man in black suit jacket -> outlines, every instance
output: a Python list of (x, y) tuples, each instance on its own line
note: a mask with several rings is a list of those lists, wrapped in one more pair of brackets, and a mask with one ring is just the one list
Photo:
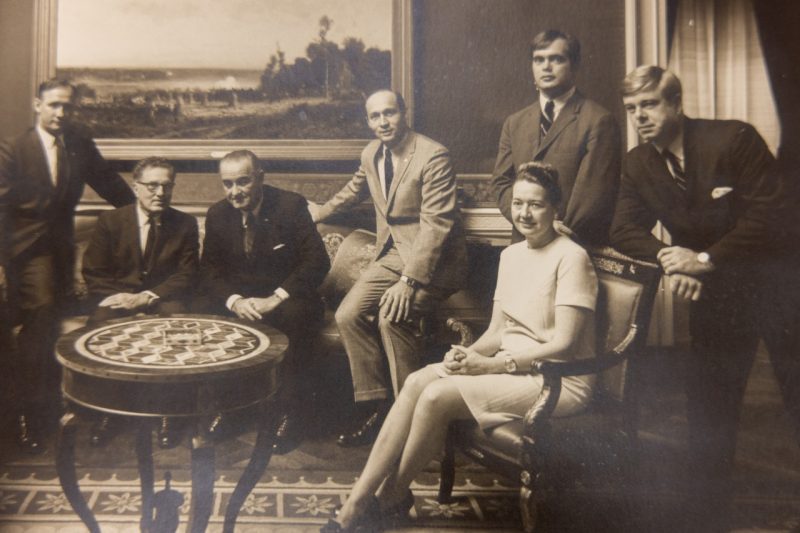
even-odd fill
[[(558, 216), (560, 228), (584, 244), (606, 245), (618, 186), (621, 150), (619, 129), (614, 119), (608, 111), (576, 90), (575, 83), (580, 60), (580, 42), (573, 37), (556, 29), (538, 33), (531, 42), (532, 73), (538, 92), (537, 102), (515, 113), (506, 119), (502, 130), (492, 184), (501, 212), (511, 221), (512, 189), (519, 166), (530, 161), (541, 161), (556, 167), (563, 197)], [(523, 239), (516, 229), (512, 229), (512, 243)]]
[[(143, 312), (150, 314), (186, 313), (197, 271), (199, 240), (197, 223), (194, 217), (171, 208), (170, 203), (175, 181), (175, 169), (166, 159), (151, 156), (139, 162), (133, 170), (134, 192), (137, 198), (136, 204), (101, 213), (83, 259), (83, 272), (92, 300), (98, 304), (88, 320), (90, 324)], [(94, 425), (90, 441), (96, 446), (103, 445), (111, 436), (112, 430), (110, 417), (104, 416)], [(158, 442), (161, 447), (169, 447), (177, 441), (177, 435), (170, 420), (162, 417), (158, 432)]]
[[(56, 405), (58, 385), (47, 378), (58, 373), (53, 352), (59, 324), (59, 308), (73, 288), (74, 230), (74, 210), (87, 183), (106, 200), (116, 206), (133, 203), (134, 195), (123, 179), (103, 159), (92, 140), (71, 127), (76, 89), (64, 80), (49, 80), (41, 84), (34, 102), (36, 126), (21, 135), (0, 144), (0, 286), (8, 292), (4, 313), (8, 314), (7, 320), (0, 320), (0, 342), (11, 344), (8, 361), (13, 366), (17, 397), (22, 399), (22, 415), (19, 419), (19, 443), (31, 451), (40, 450), (40, 433), (48, 404)], [(15, 343), (10, 329), (12, 325), (22, 325)]]
[(206, 229), (201, 262), (201, 296), (198, 300), (197, 309), (219, 313), (231, 313), (244, 320), (262, 321), (279, 329), (289, 337), (290, 347), (282, 366), (282, 403), (289, 411), (282, 416), (278, 431), (276, 449), (279, 453), (287, 451), (296, 444), (299, 437), (299, 410), (309, 405), (314, 384), (313, 343), (314, 335), (323, 318), (324, 308), (317, 291), (330, 266), (325, 247), (308, 211), (306, 200), (300, 195), (263, 184), (263, 172), (256, 156), (251, 151), (241, 150), (227, 154), (220, 162), (220, 175), (226, 198), (210, 207), (206, 219)]
[[(659, 262), (669, 276), (673, 293), (691, 301), (690, 331), (692, 352), (687, 362), (687, 407), (693, 487), (690, 500), (695, 507), (688, 526), (699, 531), (727, 531), (724, 521), (727, 516), (738, 418), (745, 387), (760, 337), (767, 345), (788, 409), (800, 423), (800, 367), (797, 360), (800, 302), (800, 284), (797, 280), (797, 243), (789, 241), (781, 226), (786, 220), (787, 199), (775, 166), (775, 160), (761, 137), (751, 125), (735, 120), (696, 120), (683, 116), (680, 81), (670, 71), (647, 65), (630, 72), (623, 83), (623, 102), (631, 120), (645, 142), (630, 151), (624, 159), (621, 187), (611, 231), (611, 245), (630, 255)], [(658, 220), (671, 234), (671, 246), (659, 240), (650, 233)]]
[(89, 319), (92, 323), (142, 312), (159, 314), (182, 313), (187, 311), (198, 264), (199, 237), (196, 219), (192, 216), (169, 207), (175, 182), (175, 169), (169, 162), (159, 157), (151, 157), (138, 162), (133, 172), (136, 204), (101, 213), (83, 260), (83, 274), (91, 296), (99, 304)]

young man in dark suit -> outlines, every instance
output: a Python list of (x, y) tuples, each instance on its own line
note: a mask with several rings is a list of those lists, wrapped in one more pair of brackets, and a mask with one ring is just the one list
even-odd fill
[[(74, 254), (74, 210), (80, 199), (85, 184), (89, 184), (100, 196), (115, 206), (130, 204), (136, 199), (130, 188), (100, 155), (92, 139), (78, 132), (72, 123), (75, 106), (75, 88), (65, 80), (49, 80), (40, 85), (34, 103), (37, 125), (21, 135), (0, 144), (0, 285), (7, 293), (4, 312), (8, 314), (8, 320), (0, 320), (0, 342), (10, 343), (8, 360), (13, 367), (17, 395), (22, 401), (22, 412), (19, 418), (19, 444), (30, 451), (41, 451), (41, 434), (48, 409), (57, 404), (58, 386), (49, 376), (57, 376), (54, 348), (59, 326), (60, 307), (73, 290)], [(11, 332), (12, 325), (22, 325), (15, 340)]]
[[(136, 204), (101, 213), (84, 256), (82, 271), (88, 287), (90, 296), (97, 305), (89, 319), (89, 324), (140, 313), (167, 314), (187, 312), (197, 271), (199, 242), (197, 222), (193, 216), (174, 209), (170, 205), (176, 175), (174, 167), (164, 158), (150, 157), (138, 162), (133, 171), (134, 184), (133, 189), (137, 199)], [(91, 442), (95, 445), (103, 445), (111, 435), (110, 418), (104, 417), (93, 427)], [(159, 446), (166, 447), (173, 445), (178, 438), (168, 418), (162, 418), (158, 433)]]
[[(575, 82), (580, 62), (580, 42), (573, 37), (556, 29), (538, 33), (531, 42), (531, 67), (538, 94), (537, 102), (508, 117), (503, 125), (493, 177), (492, 187), (503, 215), (510, 221), (512, 188), (519, 166), (530, 161), (542, 161), (557, 168), (563, 197), (558, 216), (562, 230), (584, 244), (601, 245), (606, 244), (619, 181), (621, 149), (619, 129), (614, 119), (608, 111), (576, 90)], [(522, 241), (522, 236), (513, 228), (512, 242)]]
[[(766, 342), (788, 410), (800, 423), (800, 341), (800, 284), (797, 280), (797, 242), (784, 227), (791, 214), (786, 209), (791, 203), (778, 175), (774, 157), (757, 131), (749, 124), (734, 120), (698, 120), (683, 115), (680, 82), (674, 74), (656, 66), (641, 66), (630, 73), (623, 82), (623, 100), (630, 119), (645, 143), (631, 150), (624, 158), (620, 193), (611, 230), (611, 244), (626, 254), (660, 263), (670, 278), (672, 292), (691, 301), (691, 353), (686, 363), (691, 487), (688, 531), (727, 531), (737, 424), (744, 391), (759, 339)], [(671, 234), (671, 245), (660, 241), (650, 232), (659, 220)]]
[(241, 150), (227, 154), (220, 162), (220, 177), (227, 198), (210, 207), (206, 219), (206, 229), (201, 262), (201, 291), (196, 306), (200, 310), (222, 314), (233, 314), (244, 320), (263, 322), (275, 327), (287, 335), (291, 346), (282, 365), (281, 402), (286, 410), (278, 426), (276, 452), (287, 452), (297, 444), (301, 436), (301, 418), (311, 401), (316, 374), (313, 340), (324, 314), (323, 304), (316, 290), (329, 270), (330, 264), (324, 245), (307, 209), (307, 203), (303, 196), (263, 184), (264, 174), (256, 155), (249, 151)]

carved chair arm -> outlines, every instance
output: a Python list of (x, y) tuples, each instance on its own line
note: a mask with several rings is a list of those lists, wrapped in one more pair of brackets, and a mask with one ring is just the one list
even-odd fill
[(551, 417), (560, 397), (562, 377), (598, 374), (623, 362), (630, 354), (629, 348), (633, 343), (637, 336), (639, 329), (636, 324), (632, 324), (625, 338), (611, 350), (599, 356), (571, 361), (555, 361), (544, 359), (535, 361), (532, 365), (532, 372), (541, 374), (543, 378), (543, 389), (524, 417), (525, 436), (532, 439), (537, 431)]

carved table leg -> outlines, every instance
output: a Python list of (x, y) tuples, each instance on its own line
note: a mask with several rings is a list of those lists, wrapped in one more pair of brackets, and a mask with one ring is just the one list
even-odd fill
[(276, 429), (279, 418), (278, 414), (279, 410), (273, 405), (268, 406), (265, 414), (261, 414), (257, 438), (250, 459), (233, 492), (227, 506), (223, 529), (223, 533), (233, 533), (238, 514), (245, 500), (260, 479), (267, 467), (272, 455)]
[(77, 479), (74, 451), (75, 443), (75, 433), (77, 428), (76, 417), (74, 413), (67, 411), (60, 420), (56, 456), (56, 468), (62, 489), (73, 509), (83, 522), (91, 533), (99, 533), (100, 529), (94, 515), (81, 494)]
[(140, 481), (142, 506), (140, 524), (140, 528), (142, 532), (147, 533), (151, 531), (153, 522), (154, 486), (154, 470), (152, 452), (152, 426), (150, 420), (145, 419), (140, 421), (138, 432), (136, 438), (136, 449), (137, 459)]
[(189, 523), (186, 530), (191, 533), (201, 533), (206, 530), (213, 508), (214, 495), (213, 491), (215, 474), (215, 454), (213, 443), (200, 436), (196, 436), (192, 440), (191, 460), (192, 470), (192, 488)]

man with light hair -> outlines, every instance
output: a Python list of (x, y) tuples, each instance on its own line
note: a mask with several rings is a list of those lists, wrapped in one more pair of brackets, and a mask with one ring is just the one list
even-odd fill
[[(656, 66), (640, 66), (623, 81), (622, 98), (630, 120), (644, 142), (630, 151), (624, 158), (621, 187), (610, 234), (612, 246), (629, 255), (659, 263), (668, 276), (673, 294), (690, 301), (691, 352), (686, 365), (691, 479), (689, 529), (699, 531), (727, 531), (737, 425), (746, 383), (760, 337), (767, 345), (787, 407), (797, 423), (800, 419), (800, 367), (798, 361), (800, 319), (800, 284), (797, 279), (797, 243), (791, 243), (783, 226), (790, 202), (776, 169), (776, 162), (760, 135), (751, 125), (737, 120), (705, 120), (688, 118), (683, 114), (681, 84), (675, 74)], [(671, 244), (664, 243), (650, 232), (659, 221), (671, 234)]]

